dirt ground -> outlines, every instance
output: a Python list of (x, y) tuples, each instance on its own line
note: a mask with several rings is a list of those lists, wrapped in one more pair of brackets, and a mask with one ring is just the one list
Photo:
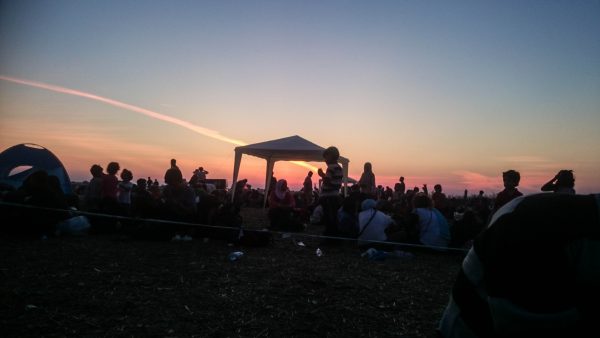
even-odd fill
[[(400, 258), (372, 261), (360, 256), (360, 251), (352, 245), (321, 247), (319, 239), (298, 237), (286, 238), (279, 236), (267, 247), (233, 247), (222, 241), (197, 239), (187, 242), (166, 242), (133, 240), (119, 234), (66, 238), (51, 238), (46, 240), (0, 239), (0, 326), (4, 337), (55, 337), (59, 336), (94, 337), (318, 337), (436, 337), (435, 329), (443, 311), (463, 255), (415, 252), (413, 258)], [(244, 222), (259, 227), (265, 220), (261, 209), (243, 210)], [(242, 250), (245, 254), (239, 261), (227, 260), (229, 252)], [(324, 254), (319, 257), (315, 253), (318, 246)], [(320, 229), (312, 227), (309, 232), (318, 233)], [(298, 246), (293, 240), (303, 242), (306, 246)]]

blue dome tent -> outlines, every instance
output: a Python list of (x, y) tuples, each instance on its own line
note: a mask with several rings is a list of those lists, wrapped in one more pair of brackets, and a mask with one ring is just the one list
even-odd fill
[(39, 170), (44, 170), (50, 175), (54, 175), (58, 177), (62, 189), (65, 194), (72, 194), (71, 182), (67, 172), (60, 160), (49, 150), (36, 144), (27, 143), (16, 145), (5, 150), (0, 155), (0, 183), (6, 184), (16, 188), (20, 187), (26, 178), (33, 173)]

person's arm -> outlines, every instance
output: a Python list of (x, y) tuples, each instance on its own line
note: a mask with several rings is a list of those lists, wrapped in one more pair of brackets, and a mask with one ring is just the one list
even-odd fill
[(321, 178), (325, 178), (326, 177), (326, 173), (320, 168), (318, 170), (318, 174)]
[(546, 183), (541, 187), (541, 191), (554, 191), (556, 186), (555, 183), (557, 179), (557, 176), (556, 176)]

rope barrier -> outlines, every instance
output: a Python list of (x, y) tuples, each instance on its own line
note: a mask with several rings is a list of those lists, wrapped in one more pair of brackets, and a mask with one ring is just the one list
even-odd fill
[(171, 220), (147, 218), (133, 217), (77, 210), (78, 209), (64, 209), (52, 208), (0, 201), (0, 206), (6, 206), (38, 210), (60, 212), (68, 212), (73, 216), (89, 216), (131, 221), (176, 225), (200, 228), (225, 229), (226, 230), (241, 230), (245, 232), (253, 232), (268, 233), (283, 236), (311, 238), (325, 240), (325, 239), (342, 241), (346, 241), (377, 244), (393, 245), (401, 247), (410, 248), (427, 249), (444, 252), (450, 252), (467, 253), (469, 249), (434, 246), (401, 242), (396, 242), (373, 240), (360, 240), (352, 238), (334, 236), (318, 235), (305, 233), (289, 232), (272, 230), (241, 227), (234, 227), (185, 222)]

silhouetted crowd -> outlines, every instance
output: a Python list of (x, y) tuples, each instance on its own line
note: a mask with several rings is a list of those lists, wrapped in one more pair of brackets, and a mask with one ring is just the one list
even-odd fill
[[(324, 244), (340, 244), (339, 238), (356, 239), (359, 246), (388, 247), (384, 244), (372, 242), (399, 242), (419, 244), (439, 249), (446, 247), (468, 248), (474, 239), (485, 227), (494, 212), (513, 199), (522, 195), (517, 189), (520, 179), (518, 171), (510, 170), (503, 173), (505, 189), (497, 194), (495, 199), (484, 195), (483, 191), (471, 196), (465, 191), (463, 197), (447, 197), (441, 184), (436, 184), (430, 194), (427, 184), (406, 190), (405, 178), (401, 177), (393, 188), (376, 185), (371, 163), (366, 163), (360, 180), (346, 190), (342, 189), (343, 173), (338, 163), (339, 151), (333, 146), (324, 151), (324, 158), (327, 169), (318, 171), (319, 187), (312, 183), (313, 172), (309, 171), (299, 192), (290, 191), (287, 180), (273, 177), (267, 192), (254, 189), (243, 179), (234, 183), (235, 190), (217, 189), (206, 181), (207, 171), (202, 167), (195, 169), (189, 181), (185, 180), (174, 158), (165, 173), (163, 186), (156, 178), (138, 178), (135, 182), (132, 170), (121, 169), (119, 163), (110, 161), (105, 170), (96, 163), (90, 167), (91, 180), (75, 188), (75, 195), (68, 196), (62, 192), (56, 177), (40, 171), (30, 175), (18, 190), (3, 190), (2, 201), (49, 208), (83, 210), (91, 213), (88, 217), (92, 226), (91, 231), (97, 233), (121, 231), (135, 237), (165, 239), (189, 239), (200, 236), (234, 238), (237, 232), (218, 231), (183, 225), (188, 223), (239, 228), (244, 224), (240, 212), (242, 207), (268, 207), (269, 229), (281, 231), (304, 231), (309, 226), (323, 226)], [(29, 211), (11, 209), (7, 214), (19, 228), (18, 232), (30, 232), (37, 235), (51, 236), (56, 223), (70, 218), (69, 212)], [(563, 170), (542, 187), (543, 191), (574, 193), (574, 176), (571, 170)], [(182, 223), (180, 225), (167, 226), (150, 220), (167, 220)], [(125, 216), (121, 219), (110, 218), (104, 215)]]
[[(270, 240), (270, 232), (242, 232), (241, 207), (268, 207), (269, 229), (281, 231), (304, 231), (309, 224), (323, 226), (323, 245), (337, 245), (351, 241), (364, 251), (397, 249), (398, 243), (411, 243), (430, 250), (445, 251), (448, 247), (469, 248), (438, 329), (442, 337), (589, 336), (600, 313), (597, 306), (600, 296), (598, 289), (600, 265), (600, 195), (575, 195), (575, 179), (572, 170), (562, 170), (540, 188), (551, 193), (525, 196), (517, 189), (521, 175), (513, 169), (502, 173), (504, 188), (493, 199), (481, 192), (470, 197), (465, 189), (463, 197), (447, 197), (439, 183), (430, 194), (427, 184), (407, 190), (403, 176), (393, 188), (377, 186), (371, 163), (366, 163), (360, 180), (346, 191), (341, 188), (344, 179), (337, 148), (329, 147), (323, 153), (326, 169), (318, 169), (319, 189), (312, 184), (312, 172), (308, 172), (300, 192), (291, 192), (285, 179), (273, 179), (264, 193), (249, 186), (246, 179), (235, 182), (232, 190), (217, 189), (206, 181), (207, 172), (200, 166), (187, 183), (173, 158), (164, 176), (164, 186), (156, 179), (140, 178), (133, 183), (133, 173), (114, 162), (109, 163), (105, 171), (96, 163), (89, 169), (92, 177), (88, 184), (78, 187), (72, 196), (63, 192), (58, 178), (43, 171), (32, 172), (18, 189), (2, 186), (2, 203), (3, 233), (25, 234), (36, 237), (54, 236), (57, 230), (80, 226), (81, 222), (70, 222), (73, 210), (84, 210), (91, 221), (91, 231), (98, 233), (120, 231), (135, 238), (189, 240), (193, 237), (211, 237), (252, 245), (267, 245)], [(195, 227), (194, 224), (221, 225), (225, 227)]]

